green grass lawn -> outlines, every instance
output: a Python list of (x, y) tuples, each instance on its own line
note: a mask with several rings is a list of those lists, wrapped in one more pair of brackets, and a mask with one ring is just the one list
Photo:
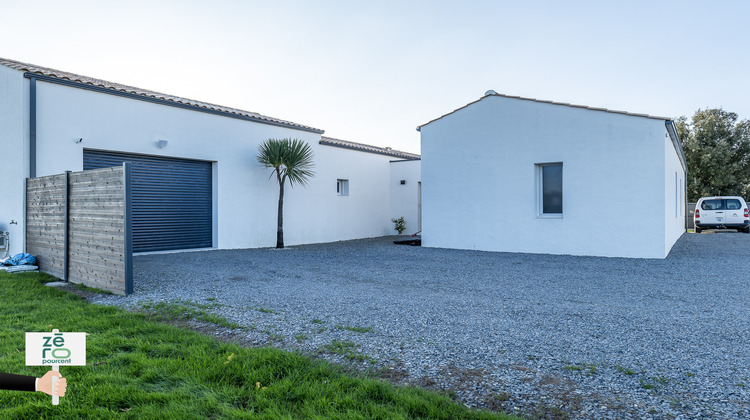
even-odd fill
[(376, 379), (353, 375), (329, 363), (271, 348), (248, 348), (222, 342), (196, 332), (156, 322), (141, 314), (131, 313), (118, 308), (93, 305), (70, 293), (42, 285), (53, 278), (41, 273), (8, 274), (0, 271), (0, 372), (30, 375), (40, 377), (49, 369), (41, 366), (25, 366), (25, 332), (45, 332), (57, 328), (62, 332), (87, 332), (87, 366), (61, 366), (61, 372), (68, 380), (68, 392), (57, 407), (51, 405), (51, 396), (38, 392), (0, 391), (0, 418), (166, 418), (189, 419), (218, 418), (376, 418), (506, 419), (504, 415), (470, 410), (453, 402), (447, 396), (411, 387), (397, 387)]

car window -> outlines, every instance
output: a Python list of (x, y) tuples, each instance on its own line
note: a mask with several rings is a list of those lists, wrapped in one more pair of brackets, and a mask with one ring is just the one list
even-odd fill
[(710, 200), (704, 200), (701, 205), (701, 209), (704, 210), (719, 210), (723, 209), (724, 200), (720, 199), (712, 199)]
[(726, 209), (729, 210), (736, 210), (741, 209), (741, 205), (739, 200), (735, 199), (727, 199), (726, 202)]

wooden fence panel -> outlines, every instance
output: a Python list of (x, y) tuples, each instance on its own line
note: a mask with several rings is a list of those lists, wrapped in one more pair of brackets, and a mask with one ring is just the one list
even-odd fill
[(66, 175), (62, 174), (31, 179), (27, 180), (26, 193), (26, 252), (35, 256), (40, 270), (61, 278), (65, 277), (64, 268), (64, 262), (65, 220), (66, 216), (65, 209)]
[(125, 266), (130, 257), (126, 255), (125, 236), (126, 231), (125, 220), (126, 205), (123, 167), (116, 167), (73, 173), (70, 176), (69, 237), (69, 281), (79, 283), (121, 294), (127, 294), (125, 278)]
[(31, 179), (27, 180), (27, 251), (44, 263), (39, 269), (63, 279), (120, 294), (133, 293), (131, 234), (129, 164), (120, 167), (108, 168)]

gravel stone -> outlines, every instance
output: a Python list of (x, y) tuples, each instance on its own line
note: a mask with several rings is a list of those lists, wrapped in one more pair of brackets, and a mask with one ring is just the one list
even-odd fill
[(726, 233), (684, 234), (664, 260), (480, 252), (393, 245), (391, 237), (270, 249), (221, 250), (139, 255), (134, 260), (135, 293), (127, 297), (110, 295), (91, 298), (95, 303), (134, 308), (148, 302), (186, 300), (202, 304), (219, 303), (213, 312), (250, 329), (246, 331), (215, 328), (212, 334), (254, 345), (270, 345), (372, 370), (391, 381), (445, 391), (467, 405), (545, 418), (750, 418), (750, 234)]

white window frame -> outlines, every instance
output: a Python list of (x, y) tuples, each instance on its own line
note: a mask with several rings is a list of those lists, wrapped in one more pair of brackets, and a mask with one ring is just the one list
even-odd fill
[(337, 179), (337, 195), (340, 196), (348, 196), (349, 194), (349, 180), (347, 179)]
[[(535, 166), (536, 190), (536, 202), (537, 218), (550, 219), (562, 219), (564, 214), (564, 198), (563, 201), (563, 208), (561, 213), (544, 213), (543, 184), (543, 167), (558, 166), (563, 167), (563, 162), (548, 162), (546, 163), (536, 163)], [(564, 192), (564, 180), (563, 182), (563, 194)]]

